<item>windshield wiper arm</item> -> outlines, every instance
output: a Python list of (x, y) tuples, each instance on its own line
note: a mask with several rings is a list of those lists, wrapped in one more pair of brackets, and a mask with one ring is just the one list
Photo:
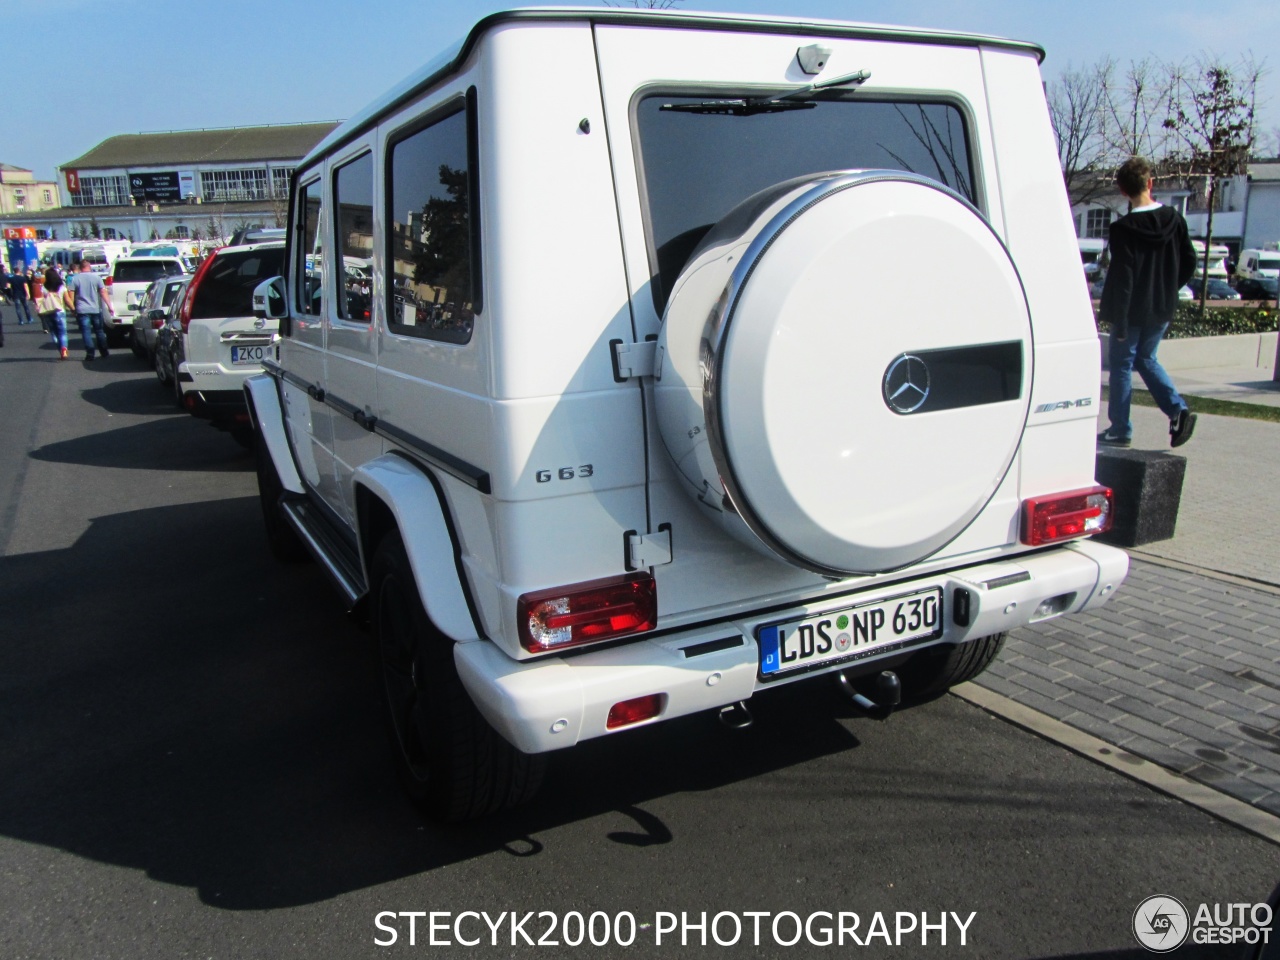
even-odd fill
[(742, 116), (781, 112), (798, 109), (811, 109), (816, 105), (811, 99), (815, 94), (828, 89), (849, 85), (860, 85), (870, 78), (870, 72), (863, 70), (853, 73), (808, 84), (783, 94), (765, 97), (713, 100), (682, 104), (664, 104), (659, 109), (663, 111), (669, 111)]

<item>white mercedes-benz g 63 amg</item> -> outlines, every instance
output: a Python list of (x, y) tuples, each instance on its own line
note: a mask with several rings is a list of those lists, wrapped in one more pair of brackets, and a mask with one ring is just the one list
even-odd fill
[(282, 558), (314, 554), (352, 608), (367, 614), (377, 639), (401, 777), (434, 816), (464, 819), (522, 801), (536, 789), (545, 752), (696, 711), (720, 711), (731, 724), (749, 718), (747, 701), (774, 686), (830, 674), (869, 712), (939, 692), (984, 670), (1011, 628), (1096, 607), (1125, 579), (1127, 555), (1088, 538), (1110, 526), (1112, 493), (1094, 482), (1098, 346), (1039, 74), (1040, 49), (1028, 43), (913, 29), (771, 18), (571, 8), (520, 11), (486, 17), (461, 44), (329, 136), (296, 168), (284, 276), (258, 286), (254, 308), (282, 321), (278, 357), (247, 382), (268, 542)]

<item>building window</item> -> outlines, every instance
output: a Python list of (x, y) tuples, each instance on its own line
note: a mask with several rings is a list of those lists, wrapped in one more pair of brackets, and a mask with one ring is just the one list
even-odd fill
[(47, 240), (51, 239), (48, 230), (37, 228), (36, 231), (36, 239), (41, 240)]
[(275, 199), (287, 200), (289, 193), (290, 169), (275, 168), (271, 170), (271, 181), (272, 197)]
[(52, 191), (47, 189), (43, 191), (43, 200), (45, 204), (52, 204)]
[(190, 239), (190, 231), (187, 226), (179, 224), (177, 225), (170, 231), (175, 239)]
[(119, 238), (117, 232), (114, 228), (106, 227), (102, 229), (102, 239), (107, 240), (115, 240)]
[(268, 199), (268, 172), (266, 168), (238, 170), (220, 170), (201, 173), (201, 193), (205, 202), (251, 201)]
[(79, 192), (72, 195), (72, 206), (124, 206), (129, 204), (129, 196), (127, 176), (80, 176), (79, 181)]
[(1110, 210), (1105, 208), (1087, 210), (1084, 237), (1089, 238), (1106, 238), (1108, 234), (1108, 229), (1111, 222), (1112, 215)]

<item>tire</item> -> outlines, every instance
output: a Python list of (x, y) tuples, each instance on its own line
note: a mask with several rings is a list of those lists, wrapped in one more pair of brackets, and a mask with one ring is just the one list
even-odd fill
[(401, 537), (395, 530), (386, 535), (375, 552), (372, 568), (372, 617), (399, 779), (415, 803), (431, 819), (446, 822), (470, 820), (527, 802), (537, 793), (545, 770), (545, 756), (524, 754), (509, 744), (485, 721), (469, 697), (454, 667), (452, 643), (435, 629), (427, 618)]
[(169, 372), (159, 344), (152, 356), (152, 360), (155, 373), (159, 381), (162, 386), (167, 386), (169, 381)]
[(254, 430), (252, 437), (256, 458), (258, 488), (266, 536), (271, 553), (281, 562), (296, 563), (309, 558), (309, 553), (293, 529), (280, 513), (279, 504), (284, 493), (284, 489), (262, 434)]
[(938, 646), (922, 651), (905, 664), (899, 672), (905, 696), (915, 700), (931, 699), (946, 693), (951, 687), (973, 679), (982, 673), (995, 659), (1002, 648), (1006, 635), (1002, 632), (959, 644)]
[(138, 333), (135, 326), (129, 336), (131, 350), (137, 358), (145, 362), (148, 358), (147, 351), (144, 344), (139, 341)]
[(253, 449), (255, 445), (255, 437), (259, 434), (250, 426), (238, 424), (229, 428), (228, 432), (234, 441), (244, 449), (249, 450)]
[(186, 410), (183, 400), (183, 393), (177, 370), (176, 363), (168, 368), (171, 375), (171, 385), (173, 392), (176, 406), (181, 410)]

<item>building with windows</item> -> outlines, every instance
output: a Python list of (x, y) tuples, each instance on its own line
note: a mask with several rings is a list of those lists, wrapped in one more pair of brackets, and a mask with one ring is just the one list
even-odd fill
[(56, 208), (61, 206), (58, 183), (51, 181), (37, 181), (32, 171), (0, 162), (0, 215), (34, 213)]
[(337, 125), (337, 121), (115, 135), (58, 168), (63, 206), (57, 202), (59, 184), (53, 184), (55, 201), (48, 209), (29, 206), (18, 212), (6, 207), (0, 212), (2, 225), (32, 227), (41, 240), (67, 240), (90, 237), (138, 242), (152, 239), (185, 238), (222, 241), (243, 227), (285, 225), (289, 179), (295, 163)]

